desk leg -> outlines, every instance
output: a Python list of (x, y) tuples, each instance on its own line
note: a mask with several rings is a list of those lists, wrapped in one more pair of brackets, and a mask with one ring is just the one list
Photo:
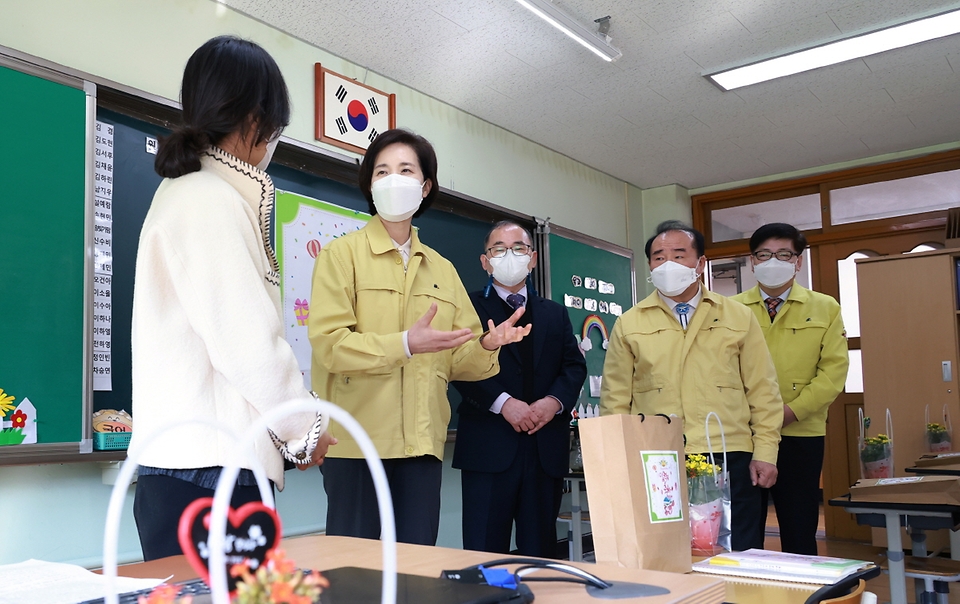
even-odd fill
[(579, 562), (583, 560), (582, 533), (580, 495), (580, 487), (581, 481), (575, 478), (570, 480), (571, 486), (571, 514), (572, 544), (572, 560)]
[[(926, 535), (922, 529), (917, 529), (911, 526), (909, 529), (911, 540), (911, 554), (915, 557), (924, 558), (928, 556), (928, 552), (926, 544)], [(920, 603), (929, 600), (925, 595), (926, 591), (926, 585), (923, 579), (914, 579), (914, 587), (916, 602)], [(928, 598), (934, 598), (932, 592)]]
[(894, 510), (885, 512), (888, 549), (889, 579), (892, 604), (907, 604), (905, 568), (902, 541), (900, 529), (900, 514)]

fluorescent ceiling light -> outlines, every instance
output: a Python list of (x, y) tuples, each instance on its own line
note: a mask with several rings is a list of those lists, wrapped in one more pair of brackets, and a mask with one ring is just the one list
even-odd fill
[(948, 12), (865, 34), (852, 37), (732, 69), (704, 75), (724, 90), (730, 90), (879, 53), (954, 34), (960, 33), (960, 9)]
[(608, 62), (616, 60), (622, 56), (622, 52), (610, 44), (608, 36), (602, 36), (586, 27), (554, 5), (550, 0), (516, 0), (523, 6), (534, 13), (595, 54)]

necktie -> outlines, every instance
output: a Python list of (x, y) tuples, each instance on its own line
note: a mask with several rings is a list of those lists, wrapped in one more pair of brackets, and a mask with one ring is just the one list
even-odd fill
[(688, 325), (688, 315), (693, 308), (690, 304), (684, 303), (678, 303), (675, 308), (676, 311), (679, 316), (681, 326), (685, 330)]
[(777, 313), (777, 308), (782, 301), (780, 298), (769, 297), (765, 299), (765, 304), (766, 304), (771, 322), (773, 321)]
[(507, 304), (513, 309), (515, 310), (521, 306), (523, 306), (525, 302), (525, 296), (515, 293), (507, 295), (506, 300)]

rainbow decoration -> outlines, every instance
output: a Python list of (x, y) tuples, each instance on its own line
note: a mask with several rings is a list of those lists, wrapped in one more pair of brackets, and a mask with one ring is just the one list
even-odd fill
[(580, 349), (585, 353), (593, 348), (589, 335), (590, 330), (595, 328), (600, 331), (602, 338), (602, 346), (605, 351), (609, 343), (609, 338), (607, 329), (601, 318), (598, 315), (592, 314), (585, 318), (581, 335)]

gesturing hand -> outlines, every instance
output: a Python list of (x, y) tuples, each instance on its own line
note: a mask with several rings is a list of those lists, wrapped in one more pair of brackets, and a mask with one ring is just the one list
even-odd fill
[(530, 333), (533, 324), (529, 324), (524, 327), (515, 327), (515, 323), (524, 314), (525, 307), (520, 305), (511, 316), (499, 325), (495, 326), (492, 319), (488, 320), (488, 331), (481, 341), (483, 348), (489, 351), (495, 350), (501, 346), (511, 343), (519, 342), (524, 337)]
[(437, 304), (433, 303), (426, 313), (407, 331), (407, 343), (411, 353), (414, 354), (443, 351), (460, 346), (474, 337), (473, 332), (468, 328), (452, 331), (443, 331), (432, 328), (431, 323), (437, 312)]

